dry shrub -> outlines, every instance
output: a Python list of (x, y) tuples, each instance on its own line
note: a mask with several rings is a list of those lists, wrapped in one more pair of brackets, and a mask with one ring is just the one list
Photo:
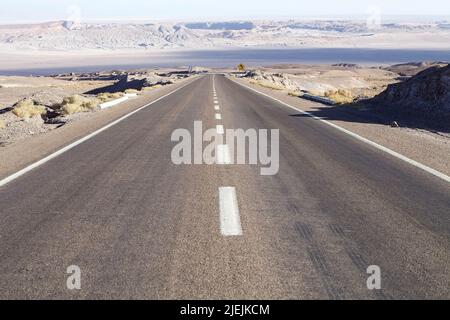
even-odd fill
[(338, 89), (340, 90), (332, 90), (325, 92), (324, 96), (330, 99), (331, 99), (337, 103), (340, 104), (350, 103), (354, 101), (354, 99), (355, 99), (353, 95), (350, 91), (342, 89)]
[(101, 101), (101, 103), (102, 103), (110, 101), (121, 98), (124, 94), (122, 92), (119, 92), (115, 93), (102, 93), (98, 95), (97, 94), (97, 99)]
[(45, 106), (35, 104), (34, 100), (29, 99), (25, 99), (15, 104), (14, 108), (12, 111), (15, 115), (21, 118), (26, 119), (32, 118), (32, 117), (37, 115), (42, 116), (40, 115), (45, 115), (47, 111)]
[(95, 99), (91, 99), (80, 95), (75, 95), (64, 98), (62, 103), (60, 105), (60, 109), (64, 113), (68, 115), (76, 113), (87, 112), (94, 110), (99, 105), (99, 100)]
[(127, 94), (138, 94), (139, 92), (138, 90), (134, 89), (126, 89), (125, 92)]
[(155, 85), (141, 88), (143, 89), (141, 90), (148, 91), (146, 90), (151, 90), (162, 87), (162, 86), (161, 84), (157, 84)]
[(302, 95), (303, 94), (299, 91), (292, 91), (288, 92), (288, 95), (294, 97), (301, 97)]
[(0, 129), (2, 129), (6, 127), (6, 124), (4, 120), (0, 120)]

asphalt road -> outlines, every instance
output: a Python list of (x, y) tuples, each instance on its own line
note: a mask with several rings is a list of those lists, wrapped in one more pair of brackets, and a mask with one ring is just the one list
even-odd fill
[[(321, 123), (244, 88), (222, 76), (207, 75), (32, 171), (0, 188), (0, 298), (93, 299), (203, 299), (337, 299), (450, 298), (450, 188), (448, 183)], [(276, 176), (261, 176), (259, 165), (174, 165), (171, 160), (173, 130), (181, 128), (192, 130), (195, 120), (202, 121), (205, 128), (215, 128), (219, 123), (226, 129), (280, 129), (280, 170)], [(234, 187), (242, 235), (228, 236), (222, 235), (220, 191), (222, 187)], [(78, 265), (81, 271), (81, 290), (69, 290), (66, 285), (67, 266)], [(367, 268), (372, 265), (379, 266), (381, 271), (381, 290), (367, 290)], [(213, 81), (220, 108), (214, 110)], [(216, 113), (221, 113), (221, 120), (216, 119)]]

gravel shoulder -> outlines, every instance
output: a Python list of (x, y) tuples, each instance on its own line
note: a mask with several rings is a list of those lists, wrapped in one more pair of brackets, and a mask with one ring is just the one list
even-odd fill
[(112, 108), (98, 112), (80, 114), (79, 116), (83, 117), (82, 121), (71, 121), (59, 128), (52, 130), (0, 147), (0, 179), (10, 175), (32, 163), (37, 161), (65, 146), (89, 134), (134, 110), (182, 86), (190, 81), (193, 81), (196, 76), (181, 80), (173, 84), (143, 92), (138, 98), (131, 99)]
[(309, 112), (323, 116), (329, 121), (399, 153), (445, 174), (450, 176), (450, 135), (445, 133), (435, 132), (410, 128), (392, 128), (388, 121), (384, 124), (380, 124), (381, 119), (367, 118), (361, 118), (361, 113), (355, 114), (343, 109), (332, 107), (319, 103), (295, 97), (289, 96), (287, 90), (276, 90), (268, 88), (252, 83), (246, 79), (242, 79), (231, 77), (232, 80), (246, 85), (276, 98), (284, 102)]

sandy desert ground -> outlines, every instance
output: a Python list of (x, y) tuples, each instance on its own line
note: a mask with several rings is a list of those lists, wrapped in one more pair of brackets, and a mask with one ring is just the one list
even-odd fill
[[(183, 77), (171, 76), (166, 72), (176, 72), (176, 70), (161, 70), (157, 73), (153, 70), (75, 74), (75, 73), (56, 75), (52, 77), (42, 77), (0, 76), (0, 146), (5, 146), (58, 128), (70, 122), (82, 120), (96, 112), (101, 111), (99, 107), (101, 103), (119, 98), (128, 91), (138, 94), (144, 93), (148, 89), (157, 88), (162, 85), (174, 83)], [(125, 81), (124, 85), (116, 85)], [(64, 102), (71, 100), (69, 104)]]

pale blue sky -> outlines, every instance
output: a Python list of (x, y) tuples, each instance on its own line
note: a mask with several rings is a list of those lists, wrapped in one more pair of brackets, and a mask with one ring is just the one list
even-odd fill
[(175, 0), (83, 0), (1, 0), (0, 23), (59, 20), (68, 20), (70, 16), (79, 12), (82, 21), (103, 20), (130, 20), (134, 19), (157, 20), (203, 20), (267, 18), (296, 18), (308, 16), (367, 15), (373, 6), (378, 7), (383, 16), (396, 15), (406, 15), (425, 16), (430, 15), (450, 17), (450, 1), (446, 0), (269, 0)]

